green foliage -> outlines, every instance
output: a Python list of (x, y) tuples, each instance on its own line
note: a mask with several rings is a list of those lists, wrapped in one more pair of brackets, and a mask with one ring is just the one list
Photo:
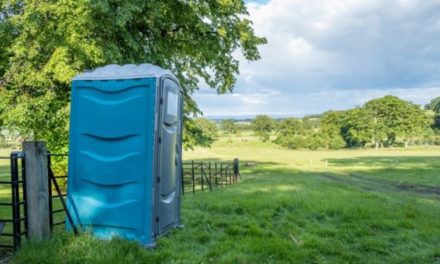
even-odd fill
[(427, 110), (431, 110), (437, 113), (438, 114), (440, 114), (440, 96), (438, 97), (437, 97), (431, 100), (429, 104), (425, 105), (425, 109)]
[(312, 117), (308, 116), (303, 118), (302, 121), (304, 129), (308, 131), (315, 132), (319, 131), (319, 130), (321, 126), (321, 115), (320, 118), (316, 117)]
[(435, 133), (440, 135), (440, 97), (435, 97), (437, 98), (432, 99), (430, 103), (426, 105), (425, 104), (425, 109), (428, 110), (432, 111), (434, 113), (433, 117), (432, 128), (435, 132)]
[(234, 120), (230, 119), (225, 119), (221, 121), (221, 126), (222, 130), (226, 132), (226, 133), (230, 135), (235, 133), (237, 132), (237, 128)]
[(418, 106), (393, 96), (384, 96), (386, 97), (372, 100), (366, 103), (364, 108), (370, 119), (371, 136), (372, 140), (376, 147), (383, 144), (390, 145), (394, 144), (398, 137), (402, 137), (407, 145), (410, 139), (422, 133), (429, 125), (429, 119), (425, 112)]
[(297, 135), (298, 136), (293, 135), (295, 136), (281, 137), (277, 137), (276, 143), (280, 145), (285, 148), (290, 149), (298, 149), (307, 148), (307, 139), (306, 137)]
[(197, 127), (198, 127), (203, 131), (205, 135), (212, 139), (212, 143), (218, 136), (218, 129), (216, 123), (205, 118), (196, 118), (194, 121)]
[(253, 119), (251, 125), (255, 134), (264, 142), (268, 141), (270, 138), (270, 133), (271, 135), (273, 128), (274, 130), (274, 122), (272, 118), (266, 115), (257, 115), (254, 120)]
[[(200, 112), (191, 96), (198, 86), (199, 81), (203, 80), (220, 94), (231, 91), (236, 80), (234, 76), (239, 73), (239, 62), (233, 55), (235, 51), (240, 50), (244, 57), (251, 61), (259, 59), (258, 45), (266, 43), (266, 39), (255, 36), (244, 2), (240, 0), (216, 1), (145, 1), (129, 0), (125, 1), (105, 0), (90, 1), (78, 0), (55, 1), (5, 0), (1, 2), (0, 17), (0, 78), (4, 82), (1, 88), (0, 119), (4, 119), (6, 127), (17, 129), (27, 137), (46, 140), (51, 150), (61, 150), (67, 146), (70, 88), (70, 81), (73, 76), (85, 70), (112, 63), (120, 64), (149, 62), (171, 70), (178, 78), (184, 90), (186, 120)], [(201, 135), (203, 131), (196, 129), (192, 122), (185, 122), (185, 145), (206, 144), (205, 137)]]
[(317, 150), (321, 148), (326, 147), (328, 144), (328, 139), (319, 134), (314, 134), (312, 135), (307, 137), (307, 142), (306, 147), (311, 150)]
[(438, 114), (440, 114), (440, 101), (438, 102), (437, 102), (433, 109), (434, 112)]
[(434, 128), (435, 133), (440, 135), (440, 113), (438, 116), (437, 114), (434, 118), (434, 121), (432, 125), (433, 130)]
[(336, 136), (327, 139), (327, 145), (328, 149), (336, 150), (341, 149), (345, 147), (346, 147), (346, 143), (342, 136), (340, 135), (334, 135)]
[[(398, 144), (402, 144), (407, 147), (410, 143), (414, 143), (421, 140), (425, 141), (433, 132), (429, 125), (434, 122), (434, 128), (436, 128), (436, 124), (431, 117), (417, 105), (405, 101), (393, 96), (385, 96), (385, 97), (369, 101), (362, 107), (344, 111), (332, 111), (324, 113), (321, 117), (320, 121), (315, 121), (312, 125), (310, 118), (304, 118), (303, 120), (290, 118), (280, 121), (277, 130), (277, 143), (287, 148), (295, 149), (302, 148), (317, 149), (321, 148), (330, 149), (340, 149), (344, 147), (364, 147), (372, 144), (377, 148), (383, 146), (390, 146)], [(436, 122), (440, 120), (437, 115)]]
[(277, 128), (277, 138), (275, 142), (286, 148), (293, 149), (305, 149), (305, 148), (313, 150), (322, 149), (339, 149), (345, 147), (345, 143), (340, 134), (340, 129), (338, 125), (340, 114), (339, 112), (329, 112), (323, 115), (322, 120), (307, 118), (302, 119), (291, 118), (285, 119), (280, 121)]
[(184, 149), (191, 149), (196, 145), (204, 147), (208, 147), (213, 143), (214, 139), (207, 134), (203, 129), (202, 127), (198, 126), (194, 119), (188, 118), (189, 117), (184, 117), (184, 121), (185, 127), (184, 125), (183, 139)]
[(343, 132), (341, 129), (343, 123), (347, 121), (347, 116), (346, 112), (335, 112), (332, 111), (324, 113), (322, 117), (321, 123), (322, 125), (321, 129), (319, 133), (323, 135), (323, 136), (327, 138), (327, 148), (332, 149), (339, 149), (345, 147), (346, 143), (343, 137)]
[(279, 138), (282, 138), (287, 137), (293, 135), (297, 136), (299, 135), (303, 135), (304, 133), (304, 129), (301, 120), (296, 118), (288, 118), (282, 120), (278, 123), (276, 133)]

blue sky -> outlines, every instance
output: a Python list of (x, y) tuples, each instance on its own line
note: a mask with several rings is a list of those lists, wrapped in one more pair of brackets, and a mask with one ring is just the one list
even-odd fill
[(237, 54), (241, 62), (240, 75), (233, 94), (219, 96), (210, 89), (204, 87), (194, 96), (205, 116), (223, 116), (269, 114), (275, 116), (300, 116), (332, 110), (348, 109), (362, 104), (371, 99), (391, 94), (416, 103), (424, 104), (434, 97), (440, 96), (440, 2), (435, 0), (269, 0), (267, 1), (247, 1), (250, 17), (253, 22), (256, 33), (267, 38), (269, 43), (260, 48), (262, 59), (256, 62), (248, 62)]

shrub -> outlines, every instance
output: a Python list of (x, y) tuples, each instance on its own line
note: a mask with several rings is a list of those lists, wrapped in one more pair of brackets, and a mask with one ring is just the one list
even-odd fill
[(305, 137), (299, 136), (293, 136), (289, 137), (284, 137), (277, 139), (277, 143), (278, 143), (283, 147), (290, 149), (294, 149), (307, 148), (307, 141)]
[(316, 150), (320, 148), (327, 148), (327, 144), (328, 140), (327, 140), (318, 134), (311, 135), (313, 136), (308, 137), (308, 148), (312, 150)]
[(335, 150), (344, 148), (346, 147), (346, 143), (344, 139), (339, 135), (337, 135), (329, 139), (328, 144), (328, 148), (331, 149)]

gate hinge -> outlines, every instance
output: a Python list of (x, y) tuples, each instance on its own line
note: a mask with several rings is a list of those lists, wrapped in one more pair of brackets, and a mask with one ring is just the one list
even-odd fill
[(158, 142), (161, 143), (162, 141), (161, 137), (158, 137)]
[(160, 183), (160, 177), (157, 177), (157, 182)]
[(161, 97), (159, 101), (160, 101), (160, 104), (163, 104), (163, 100), (164, 101), (162, 97)]
[(156, 223), (159, 223), (159, 217), (156, 217)]

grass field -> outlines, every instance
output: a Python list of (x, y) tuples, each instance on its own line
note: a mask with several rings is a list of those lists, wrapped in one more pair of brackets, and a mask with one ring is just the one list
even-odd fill
[(182, 216), (185, 227), (159, 239), (157, 247), (153, 250), (145, 250), (134, 243), (116, 239), (109, 242), (99, 241), (86, 234), (76, 238), (59, 230), (48, 242), (26, 244), (12, 261), (19, 263), (254, 263), (440, 263), (440, 148), (325, 151), (294, 151), (284, 150), (270, 143), (263, 143), (248, 134), (244, 134), (231, 140), (223, 138), (210, 149), (197, 149), (185, 152), (185, 159), (230, 160), (236, 157), (241, 159), (243, 181), (218, 191), (187, 195), (183, 198)]

